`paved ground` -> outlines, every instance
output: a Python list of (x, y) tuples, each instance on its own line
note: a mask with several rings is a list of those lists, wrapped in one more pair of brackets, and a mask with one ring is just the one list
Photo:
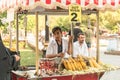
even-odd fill
[[(120, 66), (120, 55), (111, 55), (105, 54), (103, 53), (107, 50), (107, 46), (103, 46), (105, 47), (100, 47), (100, 60), (105, 63), (115, 65)], [(117, 71), (113, 71), (107, 72), (105, 73), (100, 80), (120, 80), (120, 70), (115, 70)], [(96, 48), (93, 47), (91, 50), (91, 55), (94, 56), (96, 55)]]

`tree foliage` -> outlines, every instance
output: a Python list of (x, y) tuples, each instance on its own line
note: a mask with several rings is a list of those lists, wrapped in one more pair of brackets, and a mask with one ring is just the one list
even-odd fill
[(7, 28), (8, 24), (6, 20), (8, 19), (6, 19), (7, 17), (7, 12), (6, 11), (0, 14), (0, 27), (2, 30), (2, 32), (7, 33)]
[(120, 17), (119, 13), (120, 15), (120, 10), (116, 10), (118, 11), (110, 12), (112, 11), (107, 11), (103, 13), (104, 12), (100, 12), (100, 23), (102, 26), (102, 27), (107, 29), (110, 30), (111, 33), (116, 33), (118, 30), (118, 26), (116, 25), (120, 22), (120, 18), (118, 17)]
[(6, 18), (7, 14), (7, 12), (3, 12), (5, 13), (1, 13), (0, 16), (0, 26), (4, 26), (5, 25), (3, 21), (2, 22), (3, 18)]
[(71, 27), (68, 16), (66, 17), (61, 17), (57, 19), (59, 20), (56, 21), (59, 27), (60, 26), (61, 27), (63, 31), (69, 31)]

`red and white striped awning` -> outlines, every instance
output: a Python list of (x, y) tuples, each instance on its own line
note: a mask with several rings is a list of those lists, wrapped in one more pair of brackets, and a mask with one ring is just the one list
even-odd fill
[(36, 6), (40, 6), (44, 8), (51, 9), (55, 9), (56, 7), (57, 6), (58, 6), (64, 9), (68, 9), (68, 6), (71, 4), (77, 4), (81, 6), (83, 10), (84, 9), (92, 9), (96, 8), (94, 9), (104, 10), (108, 9), (112, 10), (116, 10), (116, 9), (120, 8), (120, 0), (0, 0), (0, 10), (2, 11), (6, 10), (10, 8), (14, 8), (15, 10), (19, 7), (23, 8), (24, 9), (32, 9), (36, 7)]

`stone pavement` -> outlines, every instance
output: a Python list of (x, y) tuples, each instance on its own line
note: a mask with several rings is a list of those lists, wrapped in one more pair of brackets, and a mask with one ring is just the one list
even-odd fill
[[(102, 47), (101, 45), (100, 50), (100, 60), (105, 63), (114, 65), (119, 66), (120, 66), (120, 55), (112, 55), (104, 54), (104, 53), (107, 49), (107, 47), (106, 46)], [(102, 76), (100, 80), (120, 80), (120, 68), (119, 70), (111, 71), (107, 72)], [(91, 56), (96, 56), (96, 48), (94, 47), (92, 47), (91, 52)]]

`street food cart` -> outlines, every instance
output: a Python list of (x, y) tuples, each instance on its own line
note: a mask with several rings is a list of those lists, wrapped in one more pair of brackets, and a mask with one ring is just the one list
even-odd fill
[[(37, 80), (35, 79), (44, 80), (98, 80), (101, 78), (99, 77), (103, 77), (102, 76), (104, 73), (105, 72), (93, 73), (80, 74), (74, 75), (55, 75), (49, 76), (37, 77), (33, 76), (35, 77), (30, 78), (22, 76), (16, 72), (13, 72), (12, 75), (12, 79), (15, 80)], [(32, 71), (28, 71), (28, 73), (34, 73)], [(23, 70), (22, 72), (24, 73)], [(19, 71), (19, 73), (20, 73), (20, 72)]]
[[(103, 11), (107, 9), (115, 10), (115, 9), (119, 8), (120, 3), (119, 0), (116, 1), (112, 0), (15, 0), (13, 4), (13, 0), (2, 0), (0, 1), (1, 7), (0, 5), (0, 10), (5, 11), (3, 10), (7, 10), (11, 8), (14, 8), (14, 11), (16, 11), (16, 27), (17, 43), (16, 50), (19, 51), (18, 42), (19, 44), (18, 37), (19, 32), (18, 19), (18, 15), (20, 14), (27, 13), (34, 14), (35, 12), (36, 18), (36, 50), (36, 65), (35, 70), (21, 71), (12, 71), (12, 80), (34, 80), (38, 79), (47, 80), (66, 80), (64, 79), (71, 80), (80, 80), (78, 79), (85, 80), (97, 80), (103, 75), (105, 71), (101, 72), (88, 73), (82, 74), (59, 75), (44, 76), (44, 74), (41, 78), (41, 76), (37, 76), (37, 77), (33, 75), (36, 71), (38, 74), (39, 70), (38, 63), (39, 63), (38, 52), (38, 14), (45, 15), (59, 15), (57, 14), (64, 15), (68, 15), (68, 6), (71, 4), (76, 4), (80, 5), (83, 11), (81, 12), (87, 14), (95, 13), (97, 17), (97, 47), (96, 54), (97, 52), (96, 58), (98, 63), (99, 59), (99, 27), (99, 10), (101, 10)], [(34, 77), (27, 77), (21, 74), (25, 74), (26, 72), (31, 74)], [(48, 26), (46, 22), (47, 29), (46, 27), (46, 30), (48, 30)], [(46, 35), (48, 35), (47, 33)]]
[[(82, 70), (70, 70), (64, 67), (62, 69), (58, 69), (58, 68), (55, 63), (53, 59), (52, 60), (50, 59), (51, 60), (44, 58), (43, 57), (42, 62), (40, 60), (39, 65), (40, 63), (38, 75), (36, 75), (36, 72), (35, 67), (31, 68), (27, 68), (24, 70), (22, 70), (12, 71), (12, 80), (38, 80), (36, 79), (41, 80), (99, 80), (104, 74), (106, 72), (114, 70), (120, 69), (120, 67), (115, 66), (111, 66), (104, 64), (101, 65), (101, 67), (90, 67), (90, 65), (86, 66), (86, 70), (85, 67), (83, 70), (83, 66), (81, 63), (82, 67)], [(76, 66), (74, 64), (74, 63), (72, 65)], [(80, 62), (76, 63), (79, 64), (79, 63)], [(68, 63), (70, 63), (69, 61)], [(77, 67), (76, 69), (78, 69)]]

